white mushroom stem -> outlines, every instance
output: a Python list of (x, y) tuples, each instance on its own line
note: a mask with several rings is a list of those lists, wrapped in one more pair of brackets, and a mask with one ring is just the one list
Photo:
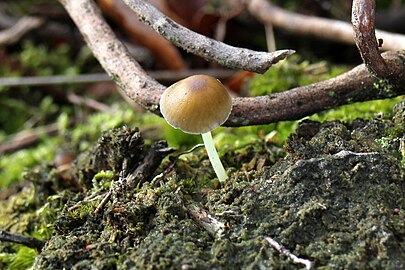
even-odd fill
[(212, 138), (211, 132), (209, 131), (210, 132), (202, 133), (202, 135), (203, 141), (208, 154), (209, 159), (220, 182), (225, 182), (228, 177), (228, 176), (220, 160)]

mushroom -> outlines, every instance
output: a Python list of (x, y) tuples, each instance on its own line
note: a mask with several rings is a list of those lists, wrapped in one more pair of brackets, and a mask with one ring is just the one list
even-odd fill
[(209, 159), (220, 182), (224, 182), (228, 177), (224, 168), (220, 160), (212, 139), (211, 131), (224, 123), (229, 116), (232, 106), (232, 100), (228, 92), (221, 82), (215, 78), (205, 75), (194, 75), (179, 81), (165, 90), (160, 99), (160, 110), (163, 116), (170, 125), (186, 133), (195, 134), (201, 134), (207, 151)]

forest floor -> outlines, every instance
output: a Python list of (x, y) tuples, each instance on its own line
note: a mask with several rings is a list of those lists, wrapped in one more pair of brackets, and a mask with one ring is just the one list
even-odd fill
[[(121, 127), (104, 132), (95, 144), (78, 156), (67, 170), (62, 170), (54, 165), (44, 165), (40, 168), (26, 173), (17, 193), (6, 196), (7, 190), (2, 190), (1, 213), (2, 227), (17, 231), (23, 227), (25, 231), (48, 231), (42, 235), (44, 245), (33, 257), (36, 269), (265, 269), (273, 268), (298, 269), (305, 267), (328, 269), (404, 269), (405, 255), (403, 248), (405, 193), (404, 147), (405, 105), (404, 101), (397, 103), (391, 119), (373, 118), (366, 120), (358, 119), (351, 122), (303, 120), (282, 149), (270, 141), (264, 140), (243, 148), (229, 151), (222, 157), (230, 178), (223, 185), (217, 182), (203, 149), (197, 150), (183, 158), (169, 154), (153, 175), (144, 170), (140, 176), (134, 172), (153, 161), (149, 153), (170, 151), (165, 142), (160, 141), (152, 145), (146, 142), (137, 128)], [(1, 243), (2, 254), (16, 248), (15, 244)], [(13, 261), (24, 265), (24, 257)], [(147, 182), (141, 177), (149, 177)]]

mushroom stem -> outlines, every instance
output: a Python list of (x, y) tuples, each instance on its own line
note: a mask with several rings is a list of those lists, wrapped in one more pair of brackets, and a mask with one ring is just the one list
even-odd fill
[(212, 138), (211, 132), (209, 131), (210, 132), (202, 133), (202, 135), (203, 141), (205, 145), (206, 151), (207, 149), (209, 159), (220, 182), (225, 182), (228, 177), (228, 176), (220, 160)]

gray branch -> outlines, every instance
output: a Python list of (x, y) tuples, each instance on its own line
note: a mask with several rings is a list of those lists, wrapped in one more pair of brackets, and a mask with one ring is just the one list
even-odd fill
[(194, 32), (178, 24), (163, 14), (145, 0), (123, 0), (139, 17), (142, 21), (151, 26), (154, 30), (177, 46), (182, 48), (187, 51), (200, 56), (208, 61), (215, 62), (223, 66), (235, 69), (241, 69), (258, 73), (264, 73), (273, 64), (274, 64), (295, 52), (292, 50), (281, 50), (273, 52), (257, 52), (249, 49), (233, 47)]
[(13, 44), (20, 40), (22, 36), (23, 36), (32, 30), (37, 28), (44, 24), (44, 20), (41, 18), (37, 17), (25, 16), (27, 17), (23, 17), (17, 21), (14, 25), (7, 29), (2, 31), (0, 31), (0, 46), (3, 46)]
[[(382, 55), (385, 61), (393, 72), (392, 76), (393, 80), (389, 82), (380, 81), (369, 73), (365, 65), (361, 65), (344, 74), (329, 80), (297, 88), (281, 93), (267, 96), (255, 97), (234, 98), (232, 112), (225, 126), (240, 126), (266, 124), (279, 121), (299, 119), (317, 112), (353, 102), (393, 97), (405, 94), (405, 51), (399, 52), (388, 52)], [(146, 74), (137, 62), (131, 56), (127, 50), (117, 38), (102, 17), (96, 5), (90, 0), (59, 0), (64, 6), (82, 33), (88, 45), (105, 70), (127, 96), (146, 109), (156, 114), (160, 114), (159, 107), (160, 96), (165, 87)]]
[(371, 72), (380, 78), (388, 78), (391, 72), (390, 72), (389, 68), (380, 54), (375, 32), (375, 28), (374, 24), (375, 20), (375, 14), (376, 4), (374, 0), (354, 0), (352, 6), (352, 14), (353, 36), (362, 58), (364, 62)]
[(31, 248), (35, 248), (37, 251), (41, 251), (44, 245), (44, 242), (40, 240), (30, 236), (27, 236), (19, 234), (12, 233), (8, 231), (1, 229), (0, 230), (0, 242), (2, 241), (7, 242), (11, 242), (24, 245)]
[[(350, 23), (337, 20), (299, 14), (282, 9), (267, 0), (249, 0), (248, 10), (264, 24), (271, 24), (276, 28), (281, 29), (287, 32), (305, 36), (312, 36), (324, 39), (341, 42), (349, 44), (354, 44), (352, 25)], [(405, 50), (405, 35), (392, 33), (380, 30), (376, 30), (376, 36), (384, 40), (382, 50)]]

